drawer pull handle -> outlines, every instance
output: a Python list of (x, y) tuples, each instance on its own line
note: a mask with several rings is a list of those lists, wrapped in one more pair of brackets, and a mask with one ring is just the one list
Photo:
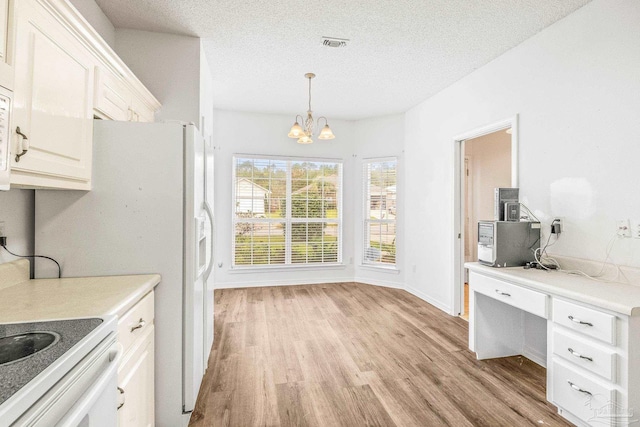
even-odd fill
[(503, 296), (511, 297), (511, 294), (503, 292), (497, 289), (496, 288), (495, 292), (500, 295)]
[(569, 353), (575, 357), (579, 358), (593, 362), (593, 358), (582, 355), (576, 352), (571, 348), (568, 348)]
[(131, 328), (131, 332), (132, 332), (145, 326), (146, 323), (141, 317), (137, 325)]
[(125, 396), (125, 392), (121, 387), (117, 387), (118, 392), (119, 392), (122, 397), (122, 403), (121, 403), (117, 406), (117, 410), (121, 409), (124, 405), (126, 400), (124, 394)]
[(571, 388), (572, 388), (577, 391), (591, 396), (592, 394), (592, 393), (588, 391), (581, 388), (573, 383), (569, 380), (567, 380), (567, 381)]
[(574, 316), (570, 315), (569, 314), (568, 319), (575, 323), (583, 325), (585, 325), (593, 327), (593, 324), (589, 322), (585, 322), (573, 317)]

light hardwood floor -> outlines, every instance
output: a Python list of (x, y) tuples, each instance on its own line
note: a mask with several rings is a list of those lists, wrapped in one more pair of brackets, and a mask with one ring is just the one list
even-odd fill
[(545, 369), (521, 357), (477, 361), (467, 347), (468, 323), (458, 317), (452, 317), (404, 291), (353, 283), (219, 290), (215, 290), (215, 342), (208, 369), (189, 425), (194, 427), (211, 426), (349, 426), (563, 426), (568, 425), (545, 399)]

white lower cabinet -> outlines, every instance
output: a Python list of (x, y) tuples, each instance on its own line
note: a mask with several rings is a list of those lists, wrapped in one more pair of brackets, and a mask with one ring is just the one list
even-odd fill
[[(544, 294), (529, 281), (526, 286), (520, 283), (517, 278), (512, 281), (503, 276), (499, 279), (477, 271), (470, 271), (470, 349), (476, 353), (479, 359), (510, 356), (520, 354), (528, 356), (526, 338), (528, 330), (525, 323), (536, 325), (526, 315), (534, 314), (544, 327), (535, 330), (537, 335), (546, 336), (547, 397), (557, 407), (560, 414), (578, 426), (627, 426), (640, 425), (640, 316), (617, 313), (593, 304), (587, 304), (554, 294), (547, 283)], [(551, 310), (546, 311), (547, 303)]]
[(554, 373), (552, 378), (553, 396), (553, 403), (562, 411), (568, 411), (580, 420), (589, 424), (609, 426), (614, 422), (609, 413), (611, 408), (615, 408), (618, 404), (617, 399), (617, 392), (614, 385), (586, 375), (581, 371), (559, 359), (554, 359), (552, 368)]
[(608, 426), (627, 426), (638, 422), (638, 414), (640, 399), (640, 382), (638, 367), (640, 355), (631, 337), (638, 337), (637, 318), (614, 313), (561, 298), (553, 298), (552, 318), (550, 319), (551, 347), (550, 356), (552, 363), (548, 372), (548, 397), (558, 408), (560, 413), (571, 421), (579, 425)]
[(152, 291), (120, 318), (118, 328), (118, 340), (124, 354), (121, 360), (118, 370), (118, 389), (119, 393), (118, 414), (118, 427), (151, 427), (155, 425), (154, 410), (154, 346), (153, 301), (154, 295)]

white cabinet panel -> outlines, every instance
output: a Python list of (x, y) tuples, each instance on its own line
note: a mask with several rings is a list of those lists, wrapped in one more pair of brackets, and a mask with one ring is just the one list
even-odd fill
[(131, 107), (133, 117), (132, 121), (145, 122), (154, 122), (154, 110), (148, 107), (138, 98), (134, 96), (132, 100)]
[(470, 285), (472, 290), (486, 295), (490, 297), (526, 311), (543, 318), (548, 318), (548, 295), (519, 286), (510, 284), (501, 280), (471, 272)]
[(118, 342), (122, 345), (125, 355), (129, 350), (140, 337), (145, 335), (147, 328), (153, 327), (154, 317), (154, 293), (152, 292), (146, 296), (119, 319), (118, 328)]
[(0, 85), (10, 90), (13, 90), (14, 84), (13, 57), (12, 59), (13, 48), (12, 46), (13, 38), (13, 32), (15, 24), (13, 16), (14, 0), (0, 0)]
[(553, 365), (554, 373), (553, 380), (553, 403), (576, 416), (581, 420), (592, 425), (612, 425), (612, 420), (607, 409), (616, 407), (617, 403), (616, 398), (617, 394), (615, 388), (610, 384), (597, 381), (582, 374), (568, 365), (564, 364), (554, 358)]
[(555, 298), (553, 302), (553, 321), (572, 330), (603, 341), (610, 344), (615, 344), (616, 333), (615, 332), (615, 316), (570, 302)]
[(118, 382), (120, 390), (120, 407), (118, 411), (118, 427), (152, 427), (154, 423), (154, 329), (152, 325), (146, 331), (146, 335), (140, 339), (139, 344), (123, 362), (118, 374)]
[(616, 382), (616, 360), (617, 356), (616, 352), (606, 347), (597, 344), (594, 340), (565, 332), (554, 326), (553, 331), (553, 353), (575, 365), (597, 374), (610, 381)]
[(100, 66), (96, 66), (95, 71), (95, 107), (96, 113), (102, 117), (111, 120), (126, 121), (130, 120), (130, 110), (131, 94), (124, 84), (119, 80), (117, 76)]
[(0, 61), (6, 62), (8, 40), (9, 20), (9, 0), (0, 0)]
[(155, 404), (154, 399), (154, 371), (154, 292), (152, 291), (135, 304), (130, 310), (120, 316), (118, 324), (118, 343), (121, 347), (124, 355), (118, 370), (118, 382), (121, 406), (118, 411), (118, 427), (152, 427), (154, 423)]
[[(14, 102), (14, 129), (19, 126), (28, 139), (28, 152), (18, 160), (12, 158), (12, 183), (34, 186), (90, 189), (91, 172), (94, 65), (91, 55), (71, 33), (42, 7), (29, 0), (21, 0), (16, 11), (16, 51), (21, 53), (16, 56), (15, 70), (16, 74)], [(13, 154), (19, 153), (24, 147), (20, 137), (15, 134)], [(52, 185), (51, 180), (60, 180), (62, 184)]]

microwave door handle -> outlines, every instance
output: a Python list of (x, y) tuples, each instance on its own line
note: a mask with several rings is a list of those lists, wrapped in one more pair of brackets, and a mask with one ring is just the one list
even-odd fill
[(215, 249), (214, 240), (214, 227), (213, 214), (210, 206), (207, 201), (203, 201), (203, 208), (207, 215), (209, 219), (211, 232), (210, 241), (210, 257), (208, 265), (203, 277), (205, 282), (209, 277), (213, 268), (214, 256), (214, 247)]

